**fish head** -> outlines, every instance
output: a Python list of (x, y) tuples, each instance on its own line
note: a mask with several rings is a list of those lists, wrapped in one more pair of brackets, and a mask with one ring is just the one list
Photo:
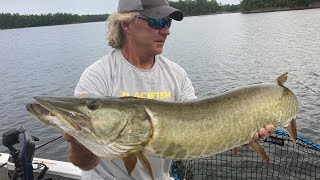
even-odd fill
[(48, 125), (55, 127), (73, 136), (80, 136), (83, 138), (92, 140), (101, 144), (107, 144), (116, 140), (121, 141), (127, 141), (131, 142), (135, 140), (140, 142), (148, 139), (150, 135), (149, 129), (151, 124), (147, 121), (138, 121), (141, 123), (132, 123), (132, 113), (137, 113), (128, 107), (127, 114), (126, 110), (120, 109), (122, 107), (112, 101), (96, 98), (57, 97), (33, 97), (38, 102), (36, 103), (27, 104), (27, 110), (37, 119)]

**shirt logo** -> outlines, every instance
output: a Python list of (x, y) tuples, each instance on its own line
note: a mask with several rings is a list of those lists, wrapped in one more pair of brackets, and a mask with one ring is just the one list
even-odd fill
[(128, 93), (130, 92), (120, 91), (121, 98), (122, 97), (124, 97), (131, 96), (139, 98), (154, 99), (171, 99), (172, 95), (173, 94), (169, 91), (157, 92), (156, 91), (150, 92), (136, 92), (132, 94)]

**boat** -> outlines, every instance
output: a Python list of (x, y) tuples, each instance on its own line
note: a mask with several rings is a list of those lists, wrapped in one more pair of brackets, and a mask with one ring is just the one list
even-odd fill
[[(82, 171), (77, 167), (72, 164), (73, 163), (67, 162), (59, 161), (48, 159), (37, 158), (33, 158), (33, 168), (38, 170), (34, 170), (34, 177), (38, 177), (36, 176), (44, 169), (45, 165), (48, 169), (45, 174), (45, 178), (51, 178), (54, 180), (80, 180)], [(3, 180), (10, 180), (10, 178), (8, 174), (12, 174), (15, 169), (15, 165), (14, 163), (9, 161), (10, 154), (4, 153), (0, 153), (0, 165), (5, 164), (1, 169), (0, 167), (0, 179)], [(37, 169), (39, 165), (40, 167), (41, 168)]]

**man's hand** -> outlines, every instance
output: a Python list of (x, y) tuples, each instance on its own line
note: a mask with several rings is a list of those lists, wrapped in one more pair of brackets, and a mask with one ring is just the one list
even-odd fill
[(255, 140), (264, 139), (265, 139), (270, 136), (271, 133), (275, 130), (275, 126), (271, 124), (270, 124), (266, 126), (262, 128), (261, 128), (255, 133), (253, 137)]
[(78, 142), (76, 139), (69, 135), (65, 133), (63, 133), (63, 138), (70, 143), (69, 147), (67, 151), (67, 154), (71, 162), (76, 166), (85, 171), (88, 171), (92, 169), (98, 165), (100, 161), (100, 158), (95, 155), (90, 151)]

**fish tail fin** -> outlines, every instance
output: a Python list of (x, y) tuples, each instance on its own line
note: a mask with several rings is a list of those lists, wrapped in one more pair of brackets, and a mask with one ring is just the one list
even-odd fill
[(288, 72), (287, 72), (283, 74), (276, 79), (276, 81), (278, 85), (282, 85), (287, 81), (288, 77)]

